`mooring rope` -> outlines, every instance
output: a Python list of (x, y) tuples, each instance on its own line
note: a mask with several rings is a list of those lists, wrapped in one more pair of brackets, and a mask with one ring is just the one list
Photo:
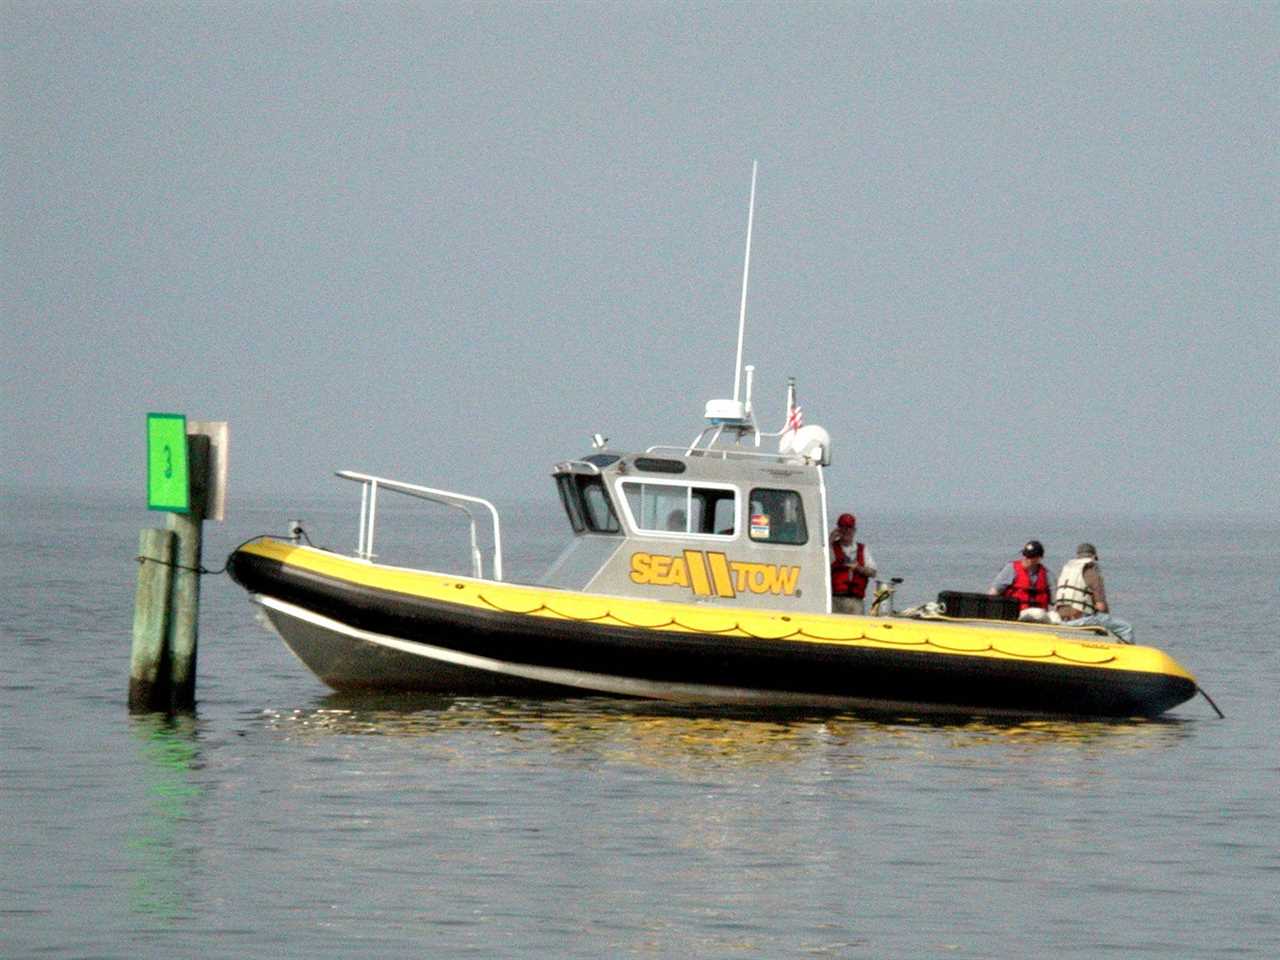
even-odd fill
[[(232, 559), (237, 552), (249, 544), (261, 539), (275, 537), (274, 533), (259, 533), (245, 540), (236, 546), (228, 555), (222, 567), (215, 570), (204, 566), (196, 567), (146, 556), (138, 555), (134, 558), (140, 565), (148, 562), (194, 573), (201, 575), (218, 575), (226, 573), (230, 566)], [(298, 527), (296, 532), (298, 537), (310, 546), (316, 547), (302, 528)]]

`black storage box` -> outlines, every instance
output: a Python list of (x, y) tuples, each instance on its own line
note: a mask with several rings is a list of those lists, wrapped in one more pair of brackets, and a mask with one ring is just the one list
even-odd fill
[(1001, 596), (993, 596), (983, 593), (943, 591), (938, 594), (938, 602), (944, 606), (946, 616), (954, 618), (967, 618), (1017, 621), (1019, 614), (1019, 605), (1017, 600)]

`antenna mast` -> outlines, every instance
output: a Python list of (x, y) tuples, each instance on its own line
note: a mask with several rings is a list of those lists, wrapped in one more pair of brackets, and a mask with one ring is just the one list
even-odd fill
[(744, 259), (743, 282), (742, 287), (733, 398), (735, 402), (740, 401), (740, 389), (745, 322), (746, 304), (754, 207), (756, 184), (757, 161), (753, 160), (749, 213)]

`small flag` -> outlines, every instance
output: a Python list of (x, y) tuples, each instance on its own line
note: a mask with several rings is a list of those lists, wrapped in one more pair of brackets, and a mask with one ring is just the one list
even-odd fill
[(803, 425), (803, 415), (801, 406), (793, 404), (790, 410), (787, 422), (786, 431), (798, 431)]

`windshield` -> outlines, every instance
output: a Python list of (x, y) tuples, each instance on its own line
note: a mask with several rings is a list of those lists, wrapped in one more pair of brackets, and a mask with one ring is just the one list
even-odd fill
[(617, 534), (622, 529), (600, 476), (590, 475), (558, 474), (556, 481), (561, 500), (574, 532), (580, 533), (586, 530), (591, 532)]

